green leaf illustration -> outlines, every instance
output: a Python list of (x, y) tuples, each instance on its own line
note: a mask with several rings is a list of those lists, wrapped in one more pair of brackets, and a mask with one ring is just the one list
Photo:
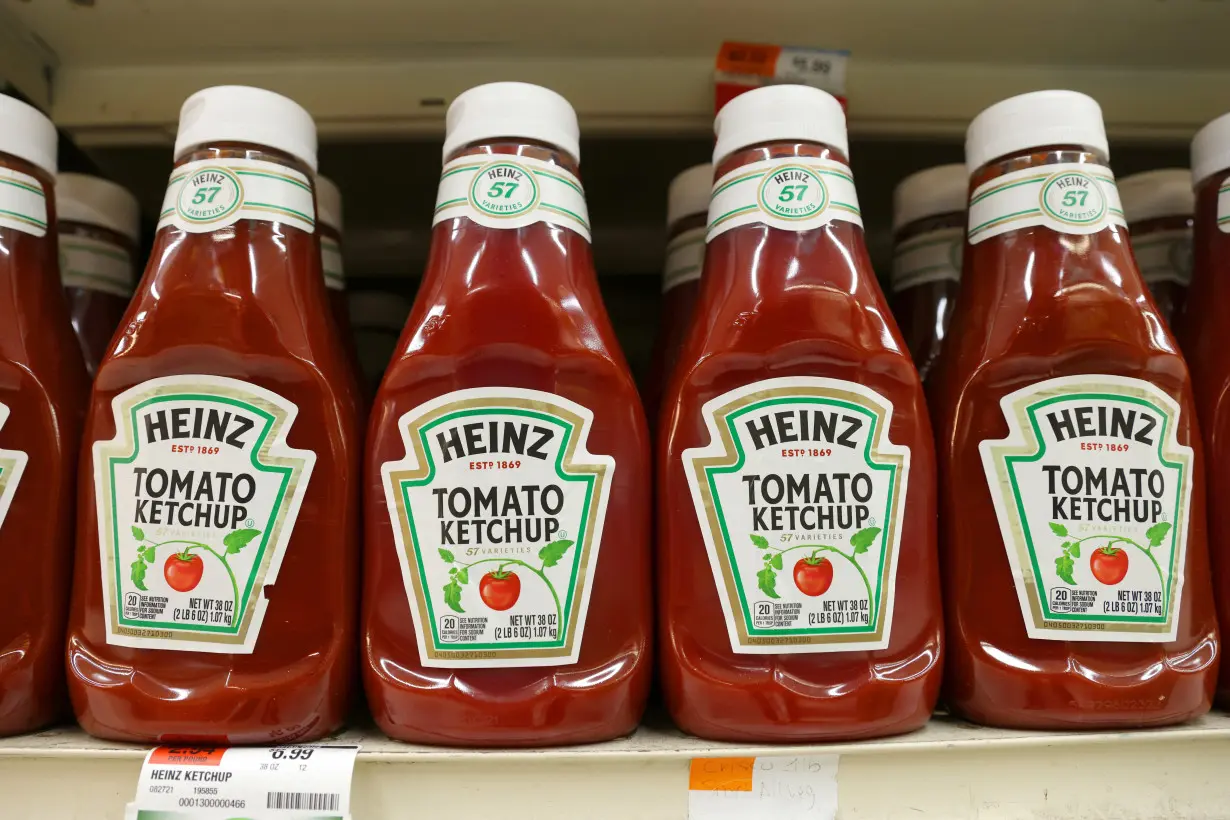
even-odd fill
[(147, 562), (152, 563), (155, 561), (155, 546), (151, 546), (147, 547), (139, 547), (137, 553), (140, 558)]
[(1056, 574), (1064, 581), (1070, 585), (1076, 586), (1076, 583), (1073, 577), (1074, 563), (1073, 559), (1066, 553), (1055, 560)]
[(1080, 558), (1080, 548), (1079, 543), (1072, 541), (1064, 542), (1064, 543), (1061, 547), (1065, 553), (1074, 558)]
[(538, 556), (543, 562), (544, 568), (555, 566), (574, 543), (574, 541), (565, 539), (551, 542), (546, 545), (539, 551)]
[(1064, 525), (1054, 522), (1050, 522), (1049, 525), (1053, 533), (1060, 537), (1068, 537), (1068, 531)]
[(769, 563), (772, 567), (779, 570), (783, 568), (783, 562), (781, 554), (777, 553), (770, 558)]
[(465, 612), (461, 605), (461, 599), (462, 587), (454, 580), (443, 587), (444, 599), (446, 605), (456, 612), (461, 613)]
[(235, 554), (239, 552), (261, 533), (259, 530), (249, 528), (236, 530), (226, 535), (223, 539), (223, 545), (225, 546), (227, 554)]
[(139, 558), (131, 564), (131, 578), (134, 585), (141, 591), (148, 591), (145, 581), (147, 565), (144, 560)]
[(854, 549), (854, 554), (866, 553), (881, 531), (880, 527), (871, 527), (860, 530), (851, 537), (850, 542)]
[(770, 545), (768, 540), (764, 537), (756, 534), (751, 534), (750, 539), (755, 546), (760, 549), (768, 549)]
[(1151, 547), (1159, 546), (1171, 528), (1171, 524), (1167, 522), (1160, 522), (1151, 526), (1145, 533)]
[(455, 562), (455, 555), (451, 551), (441, 548), (438, 551), (442, 560), (450, 564)]
[(776, 591), (776, 572), (771, 568), (767, 566), (757, 573), (758, 585), (761, 591), (771, 598), (776, 599), (780, 598)]
[(468, 572), (468, 568), (462, 568), (457, 571), (455, 578), (459, 584), (468, 584), (469, 579)]
[(134, 525), (131, 528), (132, 533), (135, 538), (142, 541), (145, 540), (145, 535), (142, 529)]

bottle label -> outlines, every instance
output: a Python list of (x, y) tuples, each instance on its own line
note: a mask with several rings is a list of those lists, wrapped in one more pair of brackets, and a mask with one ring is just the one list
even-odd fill
[(891, 278), (891, 290), (896, 292), (932, 282), (960, 280), (965, 233), (959, 226), (925, 232), (900, 243), (895, 247)]
[(702, 226), (682, 232), (667, 244), (663, 283), (664, 293), (682, 284), (699, 279), (703, 269), (706, 229)]
[(1149, 285), (1164, 282), (1172, 282), (1185, 287), (1190, 284), (1193, 261), (1193, 236), (1190, 228), (1159, 231), (1138, 237), (1133, 237), (1131, 241), (1133, 251), (1143, 279)]
[(121, 245), (85, 236), (59, 233), (59, 256), (62, 284), (67, 287), (105, 292), (123, 298), (130, 297), (133, 289), (134, 269), (133, 260), (129, 252)]
[[(6, 517), (27, 462), (27, 454), (20, 451), (4, 449), (0, 448), (0, 528)], [(2, 429), (10, 414), (10, 410), (4, 403), (0, 402), (0, 429)]]
[(459, 157), (447, 163), (442, 169), (432, 227), (444, 220), (463, 217), (489, 228), (521, 228), (535, 223), (544, 222), (567, 228), (591, 242), (590, 226), (584, 191), (579, 179), (559, 165), (528, 157), (501, 154), (489, 155), (484, 154)]
[(853, 180), (849, 167), (841, 162), (804, 157), (786, 157), (751, 163), (732, 170), (715, 183), (711, 194), (706, 241), (710, 242), (722, 233), (740, 226), (757, 223), (792, 231), (808, 231), (838, 220), (863, 225)]
[(479, 388), (452, 392), (419, 406), (399, 419), (407, 457), (382, 465), (385, 494), (423, 665), (429, 667), (510, 667), (555, 666), (575, 663), (579, 656), (615, 463), (612, 457), (592, 454), (586, 448), (594, 414), (587, 408), (550, 393), (514, 388)]
[(1010, 431), (1007, 439), (982, 441), (980, 450), (1027, 632), (1032, 639), (1113, 642), (1163, 642), (1175, 640), (1182, 587), (1191, 489), (1192, 449), (1177, 442), (1180, 407), (1170, 396), (1146, 381), (1109, 375), (1086, 375), (1045, 380), (1005, 396), (1000, 402)]
[(1127, 227), (1113, 174), (1108, 167), (1090, 163), (1060, 163), (1025, 169), (1000, 176), (980, 185), (971, 196), (968, 212), (968, 242), (976, 244), (997, 235), (1034, 226), (1043, 226), (1059, 233), (1083, 235), (1093, 234), (1112, 226)]
[(323, 234), (320, 236), (322, 269), (326, 285), (330, 290), (345, 291), (345, 279), (342, 255), (340, 245), (336, 240)]
[(10, 168), (0, 167), (0, 228), (14, 229), (38, 237), (45, 236), (48, 228), (46, 196), (42, 185), (38, 179), (32, 176)]
[(207, 233), (227, 227), (243, 219), (281, 223), (311, 234), (315, 229), (315, 204), (311, 180), (292, 167), (269, 161), (225, 158), (217, 158), (190, 162), (176, 168), (171, 174), (158, 225), (159, 230), (169, 225), (190, 233)]
[(186, 375), (151, 379), (114, 397), (115, 439), (93, 443), (93, 458), (107, 643), (127, 647), (238, 654), (252, 653), (267, 607), (266, 588), (275, 584), (315, 462), (315, 452), (290, 448), (285, 441), (297, 415), (297, 406), (277, 394), (243, 381), (206, 375)]
[(878, 393), (852, 382), (823, 378), (792, 377), (759, 381), (709, 400), (701, 411), (710, 435), (709, 446), (684, 451), (683, 463), (724, 613), (733, 652), (740, 654), (818, 653), (883, 649), (889, 642), (900, 537), (911, 451), (888, 440), (893, 404)]
[(1230, 176), (1224, 180), (1219, 188), (1217, 204), (1217, 223), (1221, 232), (1230, 232)]

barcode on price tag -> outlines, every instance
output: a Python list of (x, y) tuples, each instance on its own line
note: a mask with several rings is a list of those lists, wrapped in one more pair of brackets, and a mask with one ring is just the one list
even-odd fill
[(150, 752), (143, 767), (134, 801), (128, 807), (126, 820), (229, 820), (238, 816), (250, 820), (350, 820), (350, 789), (357, 746), (306, 745), (264, 748), (220, 748), (159, 747)]
[(810, 756), (699, 758), (691, 760), (689, 776), (689, 820), (835, 820), (838, 806), (838, 755), (810, 755)]

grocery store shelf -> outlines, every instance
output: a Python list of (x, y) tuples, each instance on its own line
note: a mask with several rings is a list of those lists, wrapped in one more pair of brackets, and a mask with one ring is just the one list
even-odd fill
[(438, 133), (447, 101), (471, 85), (498, 79), (518, 79), (552, 85), (575, 103), (588, 133), (706, 133), (712, 120), (712, 64), (719, 42), (731, 39), (849, 49), (853, 55), (849, 73), (851, 128), (857, 134), (956, 135), (982, 106), (1013, 93), (1056, 85), (1084, 90), (1101, 100), (1112, 137), (1181, 140), (1224, 109), (1223, 87), (1230, 79), (1230, 52), (1222, 45), (1230, 4), (1197, 0), (1120, 0), (1111, 10), (1105, 4), (1042, 0), (1024, 6), (968, 0), (866, 0), (763, 0), (752, 8), (741, 0), (709, 0), (702, 8), (681, 0), (630, 0), (612, 5), (558, 0), (494, 0), (397, 2), (393, 0), (261, 0), (57, 2), (27, 3), (3, 0), (29, 31), (48, 44), (59, 62), (51, 89), (52, 117), (85, 144), (135, 144), (168, 141), (182, 99), (204, 85), (237, 82), (263, 85), (290, 95), (310, 109), (326, 137)]
[[(817, 746), (774, 746), (708, 743), (667, 728), (645, 726), (630, 738), (583, 747), (526, 751), (471, 751), (413, 746), (393, 742), (370, 730), (348, 730), (330, 742), (361, 744), (354, 782), (352, 810), (357, 820), (381, 820), (411, 816), (446, 815), (457, 820), (496, 816), (510, 820), (550, 818), (680, 820), (687, 817), (689, 760), (695, 757), (839, 754), (838, 797), (840, 818), (966, 818), (1018, 820), (1025, 818), (1202, 818), (1226, 816), (1225, 770), (1230, 763), (1230, 715), (1215, 714), (1186, 726), (1147, 731), (1042, 734), (981, 728), (940, 717), (912, 735), (871, 742)], [(95, 741), (72, 729), (61, 729), (0, 741), (0, 788), (6, 817), (48, 820), (118, 820), (134, 790), (144, 751), (139, 747)]]

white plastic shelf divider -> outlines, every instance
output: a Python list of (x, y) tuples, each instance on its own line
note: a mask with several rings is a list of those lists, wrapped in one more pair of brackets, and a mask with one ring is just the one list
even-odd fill
[[(400, 744), (369, 730), (347, 730), (328, 742), (360, 744), (351, 805), (356, 820), (390, 820), (414, 817), (446, 817), (457, 820), (499, 817), (503, 820), (685, 820), (689, 762), (693, 757), (839, 754), (839, 817), (884, 820), (946, 818), (993, 820), (1113, 818), (1117, 820), (1223, 818), (1230, 815), (1230, 716), (1216, 713), (1185, 726), (1143, 731), (1038, 733), (988, 729), (941, 717), (912, 735), (854, 744), (779, 746), (713, 743), (690, 738), (671, 728), (643, 727), (629, 738), (589, 746), (557, 749), (472, 751)], [(74, 728), (62, 728), (0, 741), (0, 817), (11, 820), (119, 820), (133, 794), (145, 748), (93, 740)]]

